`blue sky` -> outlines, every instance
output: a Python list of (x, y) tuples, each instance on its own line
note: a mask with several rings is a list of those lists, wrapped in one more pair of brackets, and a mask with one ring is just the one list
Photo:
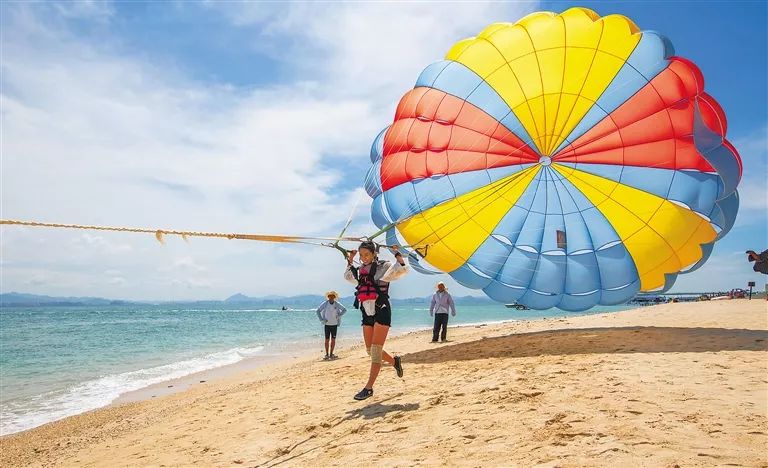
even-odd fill
[[(168, 2), (3, 2), (2, 8), (2, 217), (65, 222), (247, 232), (333, 235), (360, 196), (370, 142), (391, 120), (396, 103), (426, 65), (439, 59), (456, 40), (474, 35), (490, 22), (511, 21), (535, 10), (561, 11), (575, 5), (567, 2), (469, 3), (328, 3)], [(339, 280), (339, 257), (331, 250), (206, 240), (169, 239), (162, 247), (150, 236), (6, 228), (2, 229), (2, 289), (46, 294), (95, 295), (133, 299), (177, 299), (222, 298), (239, 291), (252, 295), (304, 293), (346, 288)], [(768, 243), (765, 185), (768, 153), (766, 2), (580, 2), (602, 15), (621, 12), (642, 28), (659, 31), (671, 39), (678, 54), (694, 61), (704, 72), (707, 91), (723, 105), (729, 120), (728, 136), (743, 157), (742, 206), (736, 228), (719, 243), (706, 267), (679, 279), (676, 290), (728, 289), (766, 278), (751, 273), (742, 251), (764, 249)], [(415, 274), (395, 290), (398, 296), (425, 295), (434, 279)], [(370, 234), (366, 197), (350, 231)], [(475, 292), (450, 284), (460, 295)]]

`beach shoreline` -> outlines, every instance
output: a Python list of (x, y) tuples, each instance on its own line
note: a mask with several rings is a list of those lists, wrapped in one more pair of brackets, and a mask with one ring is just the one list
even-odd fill
[[(48, 375), (40, 365), (32, 364), (38, 375), (48, 377), (21, 383), (19, 372), (25, 364), (14, 363), (11, 355), (11, 369), (4, 368), (5, 377), (11, 379), (4, 381), (0, 435), (9, 435), (92, 410), (124, 403), (140, 401), (180, 392), (196, 385), (201, 385), (271, 363), (288, 362), (318, 353), (318, 359), (322, 358), (323, 336), (304, 324), (304, 329), (285, 340), (260, 332), (233, 339), (227, 336), (233, 348), (219, 349), (210, 346), (221, 334), (201, 340), (203, 346), (209, 344), (208, 349), (197, 355), (182, 351), (180, 360), (169, 360), (149, 354), (150, 361), (145, 364), (133, 357), (131, 364), (118, 369), (108, 365), (99, 369), (99, 364), (118, 357), (120, 346), (107, 347), (97, 343), (108, 354), (95, 356), (98, 364), (84, 371), (88, 358), (77, 363), (77, 349), (69, 357), (80, 376), (79, 380), (56, 368)], [(498, 323), (519, 319), (482, 317), (486, 314), (498, 315), (498, 311), (470, 308), (463, 311), (455, 326), (473, 325), (475, 319), (487, 323)], [(352, 320), (339, 334), (336, 350), (362, 342), (356, 319)], [(402, 310), (401, 315), (408, 318), (402, 324), (398, 317), (396, 327), (389, 331), (392, 336), (429, 328), (425, 323), (413, 324), (413, 314)], [(96, 325), (94, 342), (105, 332), (98, 326), (106, 320), (100, 317), (95, 322), (89, 314), (102, 312), (85, 310), (82, 316), (90, 326)], [(121, 323), (134, 317), (125, 318), (125, 310), (118, 310), (106, 323)], [(160, 317), (167, 322), (164, 314), (137, 319), (151, 324)], [(280, 316), (267, 319), (266, 330), (281, 326), (275, 322)], [(99, 350), (84, 343), (78, 349), (89, 349), (92, 354)], [(426, 315), (426, 310), (414, 309), (415, 315)], [(50, 387), (48, 381), (59, 379), (56, 387)], [(38, 383), (42, 386), (39, 394), (33, 395)], [(302, 321), (315, 314), (303, 314)], [(140, 351), (147, 357), (149, 348)], [(260, 310), (244, 312), (266, 312)], [(175, 323), (183, 323), (176, 318)], [(42, 314), (52, 313), (46, 310)]]
[[(147, 386), (140, 389), (123, 393), (106, 407), (138, 402), (182, 392), (201, 384), (208, 384), (231, 378), (267, 366), (289, 365), (295, 362), (321, 360), (321, 352), (317, 350), (323, 344), (322, 339), (300, 343), (297, 347), (283, 353), (261, 356), (250, 357), (236, 363), (222, 366), (193, 373), (186, 376), (168, 380)], [(362, 336), (340, 338), (337, 342), (335, 354), (341, 354), (342, 359), (345, 354), (353, 352), (362, 346)], [(481, 327), (505, 324), (528, 319), (511, 319), (505, 320), (450, 325), (448, 329), (455, 329), (467, 327)], [(395, 338), (412, 334), (431, 332), (428, 328), (405, 329), (390, 334), (389, 339)], [(317, 353), (317, 358), (310, 357), (311, 353)]]
[[(240, 370), (178, 393), (135, 402), (116, 404), (0, 438), (0, 466), (72, 465), (89, 466), (164, 465), (255, 465), (280, 461), (295, 465), (365, 465), (376, 452), (376, 462), (387, 465), (428, 464), (484, 465), (552, 463), (570, 465), (640, 464), (657, 466), (672, 463), (692, 465), (727, 464), (765, 465), (768, 440), (768, 382), (766, 378), (768, 314), (765, 301), (737, 301), (669, 304), (617, 312), (450, 328), (448, 344), (429, 344), (429, 331), (408, 332), (387, 340), (387, 350), (404, 355), (406, 378), (397, 379), (391, 369), (384, 369), (370, 401), (353, 402), (351, 396), (364, 381), (369, 361), (360, 344), (343, 347), (344, 359), (326, 362), (306, 356)], [(376, 434), (385, 434), (392, 449), (377, 448)], [(303, 443), (311, 454), (295, 448)]]

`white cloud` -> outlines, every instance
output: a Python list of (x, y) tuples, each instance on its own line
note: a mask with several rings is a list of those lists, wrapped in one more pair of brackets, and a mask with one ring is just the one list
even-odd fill
[(83, 18), (103, 22), (107, 22), (114, 14), (114, 8), (110, 1), (103, 0), (73, 0), (61, 2), (51, 2), (50, 6), (54, 8), (65, 18)]
[(764, 213), (768, 210), (768, 190), (766, 180), (761, 181), (751, 178), (745, 180), (740, 184), (739, 189), (740, 208), (744, 210), (752, 210)]
[(743, 164), (743, 177), (739, 186), (740, 202), (740, 208), (747, 210), (758, 210), (765, 214), (768, 209), (768, 127), (764, 127), (747, 136), (736, 140), (734, 144), (741, 156)]
[(93, 235), (87, 232), (74, 239), (72, 243), (76, 248), (83, 249), (91, 249), (99, 253), (108, 254), (115, 254), (131, 252), (133, 248), (129, 243), (116, 243), (108, 239), (102, 235)]
[(115, 277), (111, 277), (105, 282), (109, 285), (116, 286), (123, 286), (127, 284), (127, 280), (122, 277), (116, 276)]
[(287, 61), (309, 81), (319, 80), (324, 91), (346, 96), (361, 96), (365, 99), (394, 106), (405, 90), (412, 86), (421, 70), (430, 63), (442, 59), (452, 44), (464, 38), (473, 36), (493, 22), (513, 22), (528, 13), (536, 10), (536, 3), (460, 2), (433, 3), (425, 2), (401, 3), (352, 3), (312, 4), (306, 3), (270, 4), (243, 2), (208, 3), (213, 10), (224, 14), (237, 26), (255, 26), (256, 35), (251, 46)]
[(197, 289), (202, 288), (204, 289), (211, 288), (212, 285), (210, 281), (203, 279), (176, 279), (171, 281), (171, 284), (174, 286), (180, 287), (188, 289)]
[(208, 269), (206, 267), (198, 264), (193, 258), (187, 256), (180, 258), (176, 259), (170, 266), (164, 266), (159, 268), (158, 271), (162, 272), (181, 271), (197, 273), (198, 272), (204, 272)]
[(731, 141), (739, 152), (743, 163), (743, 176), (738, 188), (740, 205), (734, 229), (747, 228), (755, 229), (757, 225), (762, 231), (758, 237), (765, 239), (768, 231), (768, 127), (763, 127), (749, 134), (739, 137)]
[(44, 285), (48, 282), (48, 278), (43, 274), (35, 274), (30, 276), (28, 280), (25, 281), (25, 284), (34, 287), (39, 287)]

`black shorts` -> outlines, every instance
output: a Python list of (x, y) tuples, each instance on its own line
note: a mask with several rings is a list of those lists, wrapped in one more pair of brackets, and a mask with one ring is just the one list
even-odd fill
[(391, 326), (391, 305), (387, 298), (377, 298), (376, 303), (375, 316), (368, 316), (363, 309), (362, 312), (362, 326), (372, 326), (376, 323), (387, 326)]
[(325, 339), (327, 339), (331, 338), (336, 339), (338, 325), (325, 325)]

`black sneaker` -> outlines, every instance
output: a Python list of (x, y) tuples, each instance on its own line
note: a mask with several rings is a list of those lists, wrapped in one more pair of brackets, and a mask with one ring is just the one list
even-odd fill
[(364, 388), (354, 396), (354, 399), (359, 401), (364, 400), (372, 396), (373, 394), (373, 390), (371, 389)]
[(400, 356), (395, 356), (394, 359), (394, 364), (393, 366), (396, 371), (398, 377), (401, 378), (403, 377), (403, 369)]

